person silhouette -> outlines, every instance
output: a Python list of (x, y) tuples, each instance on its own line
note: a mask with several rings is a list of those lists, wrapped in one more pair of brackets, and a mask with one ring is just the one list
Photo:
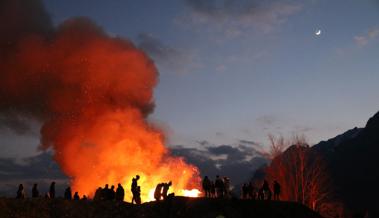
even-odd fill
[(247, 199), (248, 197), (248, 186), (245, 182), (242, 187), (242, 199)]
[(55, 197), (55, 182), (53, 181), (50, 186), (49, 191), (49, 197), (52, 199), (56, 198)]
[(264, 179), (264, 182), (262, 186), (263, 196), (264, 194), (264, 199), (271, 200), (271, 197), (272, 193), (270, 189), (269, 184), (266, 179), (265, 181)]
[(111, 193), (110, 195), (111, 190), (109, 189), (109, 185), (107, 184), (105, 184), (105, 187), (103, 189), (103, 199), (106, 200), (110, 200), (110, 197)]
[(224, 196), (228, 198), (230, 197), (230, 179), (228, 177), (224, 177), (222, 181), (223, 181), (224, 185), (223, 189), (224, 191)]
[(114, 185), (112, 185), (110, 190), (109, 191), (109, 200), (115, 200), (115, 192), (114, 187), (115, 189)]
[(249, 182), (248, 187), (248, 197), (251, 199), (255, 200), (256, 196), (255, 188), (252, 182)]
[(99, 188), (95, 191), (95, 194), (93, 200), (95, 201), (102, 200), (102, 192), (103, 192), (101, 187), (97, 187)]
[(123, 201), (124, 199), (125, 192), (124, 189), (120, 183), (119, 183), (117, 188), (116, 190), (115, 197), (116, 201)]
[(209, 176), (205, 176), (202, 182), (202, 187), (204, 191), (205, 195), (205, 197), (208, 197), (209, 198), (211, 194), (210, 191), (211, 186), (211, 182), (208, 177)]
[(260, 188), (258, 192), (258, 200), (264, 200), (264, 192), (263, 188)]
[(103, 189), (102, 188), (101, 199), (104, 200), (109, 200), (109, 190), (110, 192), (109, 186), (107, 183)]
[(25, 193), (24, 189), (23, 184), (19, 184), (19, 187), (16, 194), (16, 198), (19, 199), (24, 199), (25, 197)]
[(262, 187), (263, 190), (266, 191), (269, 189), (269, 185), (267, 181), (268, 180), (264, 180)]
[(135, 202), (137, 194), (138, 181), (140, 177), (139, 175), (135, 175), (137, 176), (134, 178), (132, 178), (131, 190), (133, 197), (132, 196), (132, 201), (131, 203), (133, 204)]
[(154, 197), (156, 200), (157, 201), (161, 200), (162, 194), (163, 183), (161, 183), (157, 184), (157, 185), (154, 192)]
[(171, 180), (169, 183), (163, 183), (163, 189), (162, 194), (163, 200), (167, 199), (167, 196), (169, 188), (172, 184)]
[(280, 196), (281, 188), (280, 184), (275, 180), (273, 184), (274, 196), (274, 200), (280, 200)]
[(64, 199), (68, 200), (72, 200), (72, 194), (70, 186), (69, 188), (68, 186), (65, 190), (64, 195)]
[(215, 185), (216, 193), (218, 198), (222, 198), (224, 195), (224, 188), (225, 188), (223, 180), (218, 176), (220, 175), (216, 175)]
[(34, 184), (32, 190), (32, 198), (38, 198), (39, 197), (39, 193), (38, 189), (37, 184)]
[(73, 195), (73, 200), (77, 200), (76, 201), (80, 200), (80, 197), (78, 193), (79, 192), (75, 192), (74, 197)]

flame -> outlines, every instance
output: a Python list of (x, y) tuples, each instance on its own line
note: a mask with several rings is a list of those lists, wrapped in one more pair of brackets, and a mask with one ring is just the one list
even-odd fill
[[(85, 126), (86, 132), (81, 134), (92, 140), (93, 146), (81, 146), (81, 144), (75, 144), (76, 141), (83, 143), (76, 137), (71, 137), (72, 142), (71, 147), (66, 147), (58, 158), (63, 157), (64, 169), (69, 175), (76, 175), (72, 181), (73, 190), (77, 190), (84, 194), (91, 196), (96, 188), (105, 184), (116, 185), (120, 182), (126, 190), (125, 200), (130, 201), (132, 197), (130, 190), (132, 178), (138, 174), (140, 177), (137, 184), (141, 186), (141, 198), (143, 202), (154, 200), (153, 195), (155, 187), (158, 183), (172, 181), (172, 186), (169, 190), (175, 193), (183, 193), (183, 189), (190, 187), (198, 187), (198, 172), (197, 168), (186, 163), (183, 159), (176, 157), (171, 157), (163, 143), (161, 133), (148, 127), (142, 118), (133, 112), (119, 111), (121, 112), (113, 112), (107, 115), (103, 115), (104, 119), (97, 120), (98, 124)], [(80, 154), (88, 154), (79, 156), (74, 159), (69, 159), (69, 156), (72, 152)], [(131, 113), (129, 118), (127, 113)]]
[(155, 189), (150, 189), (150, 192), (149, 190), (147, 201), (154, 201), (155, 199), (154, 195)]
[(190, 197), (199, 197), (201, 193), (198, 189), (192, 189), (190, 190), (183, 190), (183, 196)]

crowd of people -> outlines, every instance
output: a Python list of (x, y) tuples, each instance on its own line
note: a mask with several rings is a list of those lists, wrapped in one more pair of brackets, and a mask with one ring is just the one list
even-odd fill
[(204, 193), (205, 197), (212, 198), (221, 198), (226, 197), (226, 198), (230, 197), (230, 180), (228, 177), (224, 177), (222, 178), (218, 175), (216, 175), (215, 181), (210, 180), (208, 177), (209, 176), (205, 176), (202, 182), (202, 186)]
[[(268, 181), (264, 180), (260, 188), (257, 188), (252, 182), (244, 183), (241, 189), (241, 199), (266, 200), (280, 200), (281, 186), (277, 181), (274, 181), (270, 189)], [(228, 177), (221, 177), (217, 174), (214, 181), (205, 176), (202, 181), (202, 187), (204, 192), (204, 196), (208, 198), (227, 198), (231, 197), (230, 180)], [(114, 184), (109, 188), (109, 184), (105, 184), (104, 188), (98, 186), (93, 198), (94, 201), (116, 201), (120, 202), (124, 201), (125, 193), (123, 186), (119, 183), (116, 190)], [(170, 197), (174, 196), (174, 193), (168, 194), (168, 191), (172, 183), (171, 181), (166, 183), (158, 183), (154, 191), (154, 197), (156, 201), (165, 200)], [(141, 176), (137, 175), (132, 180), (131, 187), (132, 199), (131, 204), (141, 204), (141, 187), (137, 184)], [(71, 187), (67, 187), (64, 192), (64, 199), (69, 200), (87, 200), (87, 195), (80, 197), (78, 192), (76, 192), (72, 195)], [(49, 191), (45, 194), (44, 198), (54, 199), (56, 195), (55, 186), (55, 182), (52, 182), (50, 186)], [(23, 184), (20, 184), (15, 198), (22, 199), (26, 198), (25, 192)], [(41, 197), (38, 189), (38, 185), (34, 183), (32, 190), (32, 198), (37, 198)]]
[[(98, 187), (95, 192), (93, 199), (95, 201), (116, 201), (120, 202), (124, 201), (125, 193), (123, 186), (119, 183), (116, 190), (113, 184), (109, 189), (109, 184), (105, 184), (104, 188)], [(154, 194), (154, 198), (158, 201), (167, 199), (169, 197), (175, 195), (172, 193), (168, 194), (169, 187), (173, 184), (171, 181), (167, 183), (160, 183), (156, 186)], [(132, 199), (131, 204), (141, 204), (141, 188), (138, 184), (138, 180), (140, 179), (140, 175), (136, 175), (132, 180), (131, 187)], [(88, 199), (86, 195), (83, 195), (81, 199), (78, 192), (76, 192), (72, 195), (71, 187), (67, 187), (64, 192), (63, 199), (70, 200), (86, 200)], [(55, 186), (55, 182), (52, 182), (50, 186), (49, 191), (45, 194), (45, 198), (54, 199), (56, 195)], [(26, 198), (25, 192), (23, 184), (20, 184), (16, 195), (16, 199), (22, 199)], [(38, 189), (38, 185), (34, 183), (32, 190), (32, 198), (37, 198), (41, 197)]]
[(242, 189), (242, 198), (244, 199), (271, 200), (273, 196), (273, 200), (280, 200), (281, 187), (279, 183), (275, 180), (272, 185), (272, 190), (270, 187), (269, 183), (265, 180), (264, 180), (262, 185), (259, 189), (255, 187), (253, 183), (252, 182), (246, 183), (243, 184)]
[(114, 200), (119, 201), (123, 201), (125, 192), (124, 189), (120, 183), (119, 183), (117, 188), (116, 191), (114, 185), (112, 185), (109, 189), (109, 185), (107, 183), (104, 187), (104, 188), (100, 187), (99, 186), (95, 192), (93, 200), (96, 201), (104, 200), (108, 200), (112, 201)]
[[(273, 200), (280, 200), (281, 186), (277, 181), (273, 181), (272, 188), (271, 190), (269, 183), (265, 180), (260, 188), (256, 188), (252, 182), (244, 183), (241, 190), (241, 199), (266, 200), (271, 200), (273, 197)], [(230, 181), (228, 177), (224, 177), (222, 178), (218, 175), (216, 175), (215, 181), (210, 180), (208, 176), (205, 176), (202, 181), (202, 187), (204, 192), (204, 196), (208, 198), (230, 198)]]
[[(53, 199), (56, 197), (55, 182), (52, 182), (50, 185), (49, 190), (44, 196), (40, 194), (38, 187), (38, 184), (34, 184), (32, 188), (32, 198), (37, 198), (44, 197), (49, 199)], [(64, 195), (64, 199), (71, 200), (78, 200), (82, 199), (83, 200), (87, 200), (87, 196), (85, 195), (81, 196), (83, 197), (81, 199), (78, 192), (73, 193), (75, 194), (73, 196), (72, 193), (70, 186), (65, 189)], [(19, 199), (25, 199), (26, 197), (25, 190), (23, 184), (19, 184), (19, 186), (16, 194), (16, 198)]]
[[(93, 201), (118, 201), (122, 202), (124, 200), (125, 192), (123, 186), (119, 183), (116, 190), (113, 184), (109, 189), (109, 184), (105, 184), (104, 188), (98, 187), (94, 194)], [(141, 191), (140, 186), (138, 186), (139, 175), (136, 175), (136, 177), (132, 179), (131, 191), (133, 196), (132, 203), (139, 204), (141, 203), (141, 195), (140, 197)], [(86, 200), (88, 199), (86, 195), (80, 197), (78, 191), (73, 194), (70, 186), (68, 186), (65, 190), (63, 195), (64, 199), (69, 200)], [(53, 181), (50, 186), (48, 192), (44, 196), (45, 198), (52, 199), (56, 198), (55, 182)], [(26, 197), (25, 190), (23, 184), (20, 184), (17, 191), (16, 196), (17, 199), (25, 199)], [(38, 188), (38, 184), (34, 184), (32, 188), (32, 198), (38, 198), (42, 197), (39, 192)]]

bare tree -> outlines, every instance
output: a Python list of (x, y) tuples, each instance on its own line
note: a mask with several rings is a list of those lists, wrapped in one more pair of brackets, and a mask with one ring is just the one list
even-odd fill
[(272, 134), (268, 134), (268, 138), (270, 142), (270, 146), (268, 154), (268, 158), (272, 160), (273, 159), (278, 156), (282, 154), (283, 152), (290, 144), (285, 140), (283, 136), (278, 137), (278, 138)]
[(324, 208), (329, 208), (327, 205), (331, 203), (331, 189), (329, 175), (325, 164), (320, 155), (312, 151), (312, 149), (307, 144), (304, 136), (293, 136), (291, 142), (292, 145), (284, 153), (281, 149), (288, 143), (282, 137), (278, 139), (271, 135), (269, 137), (271, 144), (271, 154), (273, 154), (273, 158), (271, 164), (266, 169), (266, 179), (270, 181), (276, 180), (281, 184), (282, 188), (281, 199), (291, 201), (295, 201), (303, 204), (316, 211), (320, 211)]

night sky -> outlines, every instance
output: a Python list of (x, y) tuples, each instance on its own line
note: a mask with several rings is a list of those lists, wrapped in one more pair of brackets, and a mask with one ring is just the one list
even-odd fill
[[(163, 1), (147, 0), (132, 1), (128, 0), (102, 1), (98, 0), (44, 0), (45, 6), (56, 26), (70, 17), (85, 16), (93, 20), (111, 35), (129, 39), (146, 52), (155, 62), (160, 74), (159, 83), (155, 91), (156, 109), (149, 119), (160, 124), (167, 134), (167, 144), (188, 147), (230, 145), (238, 145), (243, 141), (267, 147), (269, 133), (288, 137), (294, 134), (304, 134), (311, 144), (333, 137), (356, 126), (361, 127), (379, 108), (379, 22), (379, 2), (375, 0), (319, 0), (293, 1), (271, 0), (267, 1), (249, 0), (167, 0)], [(16, 158), (36, 155), (39, 143), (39, 122), (32, 122), (30, 126), (13, 131), (8, 122), (0, 124), (1, 148), (0, 158)], [(320, 36), (314, 33), (321, 29)]]

